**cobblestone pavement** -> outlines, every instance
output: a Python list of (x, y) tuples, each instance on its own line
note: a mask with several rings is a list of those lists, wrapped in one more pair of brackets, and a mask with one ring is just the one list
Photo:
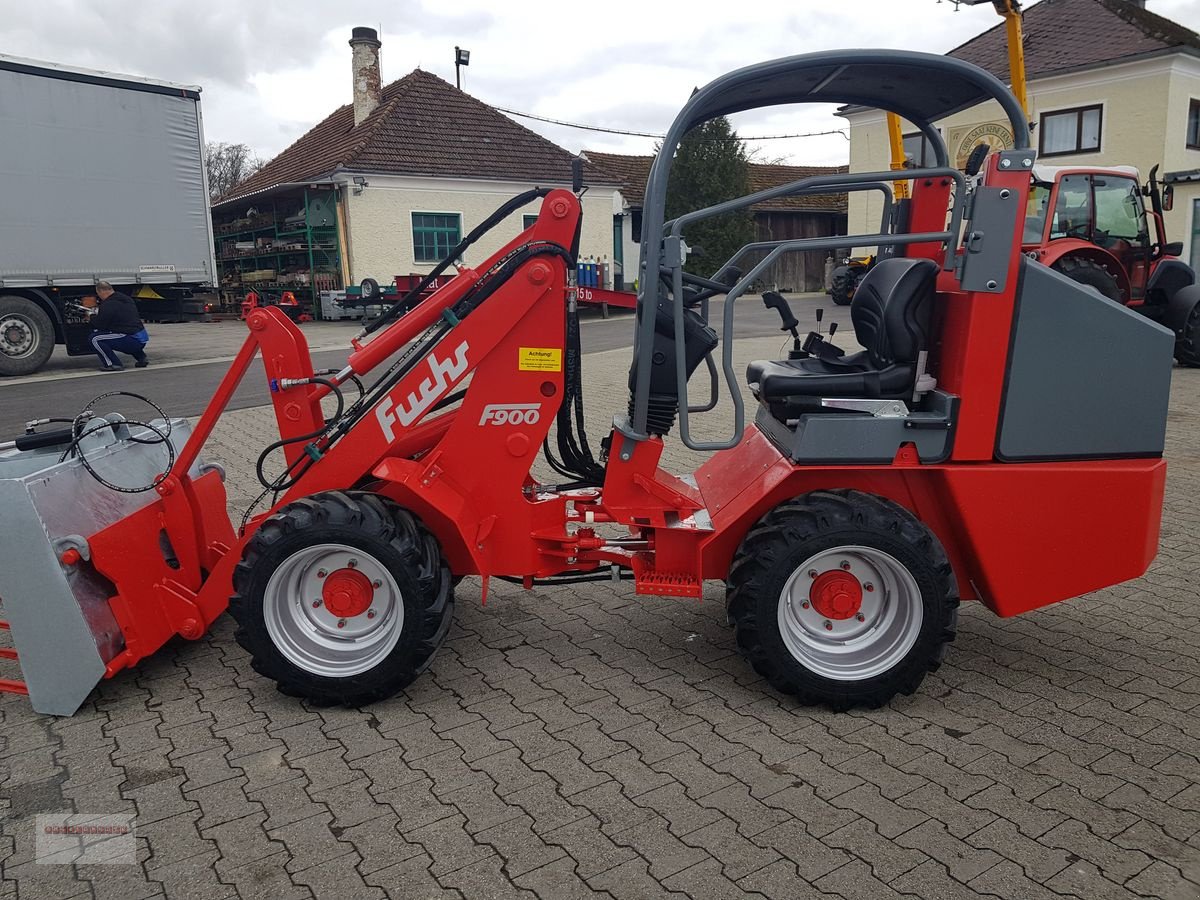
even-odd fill
[[(459, 585), (456, 624), (431, 669), (406, 694), (364, 710), (317, 710), (279, 694), (252, 671), (226, 617), (200, 642), (174, 644), (139, 668), (101, 685), (76, 717), (57, 720), (34, 715), (21, 697), (0, 699), (1, 898), (68, 898), (517, 897), (870, 898), (1195, 898), (1200, 892), (1200, 623), (1195, 587), (1200, 548), (1199, 371), (1178, 371), (1171, 408), (1167, 507), (1159, 558), (1145, 578), (1012, 620), (999, 620), (977, 604), (965, 605), (948, 662), (915, 694), (884, 709), (840, 714), (797, 707), (768, 688), (738, 655), (724, 621), (721, 584), (710, 583), (703, 602), (633, 596), (626, 588), (596, 585), (529, 592), (498, 583), (482, 609), (473, 578)], [(33, 815), (63, 811), (136, 814), (137, 864), (70, 867), (34, 862)], [(237, 412), (225, 420), (212, 454), (231, 463), (231, 506), (241, 508), (253, 493), (246, 468), (271, 429), (262, 410)], [(593, 441), (622, 401), (627, 352), (586, 358)], [(777, 339), (738, 342), (737, 358), (775, 355)], [(694, 457), (673, 449), (671, 468), (686, 469)]]

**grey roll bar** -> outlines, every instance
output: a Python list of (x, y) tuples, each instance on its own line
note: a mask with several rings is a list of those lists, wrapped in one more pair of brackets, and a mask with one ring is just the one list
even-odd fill
[[(950, 57), (899, 50), (838, 50), (783, 58), (752, 65), (721, 76), (695, 92), (673, 122), (650, 169), (644, 200), (640, 272), (659, 273), (665, 260), (663, 242), (666, 190), (674, 153), (688, 130), (715, 117), (762, 107), (809, 102), (852, 104), (894, 112), (918, 127), (931, 144), (939, 168), (949, 165), (946, 145), (932, 122), (992, 98), (998, 102), (1011, 123), (1016, 150), (1030, 148), (1029, 125), (1017, 100), (1001, 81), (977, 66)], [(640, 318), (635, 335), (635, 357), (653, 344), (655, 310), (663, 297), (658, 275), (640, 279), (638, 303)], [(639, 365), (633, 392), (633, 417), (627, 424), (629, 437), (645, 437), (650, 385), (650, 365)], [(915, 242), (884, 234), (885, 241), (863, 241), (883, 245)], [(821, 249), (805, 242), (789, 242), (790, 249)], [(675, 294), (677, 328), (682, 315), (681, 294)], [(925, 235), (922, 241), (956, 239), (941, 232), (936, 239)], [(742, 418), (741, 403), (736, 402), (738, 421)], [(686, 416), (686, 403), (681, 403), (680, 410)]]

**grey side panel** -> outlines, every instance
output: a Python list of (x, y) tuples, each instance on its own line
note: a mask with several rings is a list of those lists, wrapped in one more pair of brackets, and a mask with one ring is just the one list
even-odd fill
[(1034, 261), (1024, 258), (996, 451), (1002, 460), (1037, 460), (1160, 456), (1163, 450), (1175, 336), (1169, 329)]
[(891, 464), (903, 443), (913, 443), (923, 464), (941, 462), (949, 457), (953, 443), (953, 428), (957, 407), (957, 397), (937, 391), (927, 399), (930, 411), (915, 411), (906, 418), (886, 418), (869, 415), (839, 412), (821, 412), (802, 415), (794, 428), (779, 421), (760, 405), (756, 418), (757, 427), (784, 453), (795, 462), (807, 464)]
[[(1018, 195), (1009, 189), (984, 187), (977, 189), (974, 198), (974, 207), (967, 227), (962, 260), (961, 285), (967, 291), (998, 293), (1005, 291), (1018, 215)], [(1005, 152), (1004, 159), (1016, 161), (1019, 168), (1032, 168), (1033, 154), (1022, 151), (1013, 156), (1011, 152)], [(1029, 166), (1021, 165), (1027, 161)]]
[(5, 187), (0, 210), (0, 279), (9, 287), (89, 282), (95, 278), (162, 283), (211, 281), (210, 224), (204, 177), (198, 98), (0, 69), (0, 181)]

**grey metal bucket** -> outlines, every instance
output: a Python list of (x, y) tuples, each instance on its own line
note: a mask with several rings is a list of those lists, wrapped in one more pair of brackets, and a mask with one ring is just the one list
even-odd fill
[[(127, 494), (106, 488), (87, 471), (77, 455), (60, 462), (61, 448), (0, 452), (0, 600), (33, 708), (40, 713), (72, 715), (104, 676), (108, 663), (124, 650), (124, 637), (108, 603), (114, 587), (86, 564), (91, 555), (86, 538), (160, 499), (155, 490)], [(112, 482), (124, 486), (149, 485), (166, 465), (166, 448), (158, 443), (140, 443), (130, 437), (153, 440), (157, 435), (143, 427), (126, 425), (119, 415), (92, 419), (78, 448), (94, 468)], [(185, 420), (173, 419), (168, 438), (178, 454), (192, 431)], [(86, 563), (74, 566), (61, 563), (62, 554), (74, 547)], [(197, 460), (190, 473), (195, 477), (215, 467)], [(165, 431), (166, 423), (158, 419), (151, 424)], [(146, 548), (130, 548), (130, 552), (145, 552)]]

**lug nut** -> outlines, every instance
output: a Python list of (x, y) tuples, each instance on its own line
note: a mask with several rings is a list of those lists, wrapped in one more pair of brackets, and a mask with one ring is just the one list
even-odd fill
[(802, 604), (802, 608), (805, 609), (809, 609), (810, 607), (810, 602), (808, 601), (803, 601)]
[(358, 564), (357, 559), (351, 558), (347, 564), (349, 568), (357, 568)]
[(319, 600), (315, 600), (311, 603), (313, 608), (318, 608), (322, 606), (322, 601), (318, 599)]
[(322, 568), (318, 570), (317, 575), (320, 578), (325, 578), (328, 574), (326, 570)]
[(373, 610), (368, 610), (367, 614), (367, 618), (369, 619), (373, 619), (376, 615), (375, 611), (372, 609)]
[(874, 587), (873, 583), (868, 582), (863, 585), (864, 590), (868, 592), (874, 592)]
[(346, 623), (345, 619), (339, 619), (337, 623), (337, 627), (340, 628), (344, 628), (344, 627)]
[(865, 621), (865, 617), (862, 613), (858, 613), (856, 616), (857, 621), (861, 622), (860, 623)]
[(833, 627), (831, 622), (827, 620), (824, 623), (824, 628), (828, 631), (832, 630)]
[(373, 588), (377, 589), (381, 588), (383, 584), (382, 580), (377, 579), (372, 582)]
[(819, 573), (814, 569), (810, 569), (808, 572), (808, 576), (811, 578), (817, 578)]
[(851, 568), (851, 564), (847, 561), (842, 561), (840, 564), (840, 568), (843, 570), (848, 570)]

